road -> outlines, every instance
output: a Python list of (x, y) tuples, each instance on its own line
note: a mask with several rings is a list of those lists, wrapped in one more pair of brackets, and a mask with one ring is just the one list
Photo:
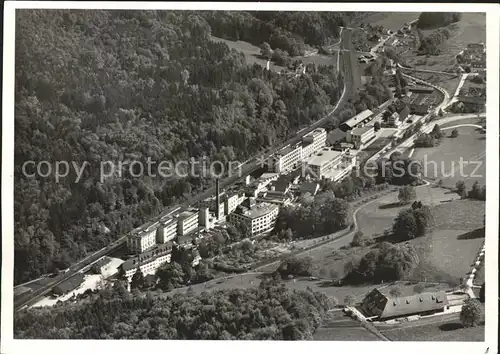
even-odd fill
[[(341, 57), (341, 66), (344, 79), (344, 90), (337, 104), (327, 115), (301, 131), (301, 132), (278, 146), (274, 146), (265, 153), (266, 157), (286, 146), (300, 142), (303, 136), (317, 128), (323, 126), (328, 120), (332, 116), (343, 109), (349, 98), (353, 97), (360, 84), (360, 75), (357, 73), (355, 53), (350, 51), (343, 51)], [(126, 240), (127, 235), (124, 235), (105, 248), (99, 250), (82, 260), (71, 266), (67, 272), (55, 277), (41, 288), (22, 294), (14, 299), (14, 307), (15, 311), (30, 306), (35, 303), (43, 296), (49, 293), (54, 286), (56, 286), (75, 275), (91, 263), (123, 246)], [(250, 159), (245, 163), (241, 165), (241, 170), (236, 175), (227, 177), (220, 180), (220, 188), (222, 189), (235, 183), (260, 168), (260, 158), (263, 157), (259, 154)], [(172, 207), (153, 219), (159, 219), (175, 212), (181, 212), (190, 206), (215, 194), (215, 187), (210, 188), (178, 205)], [(344, 30), (341, 33), (341, 49), (352, 50), (351, 30)]]

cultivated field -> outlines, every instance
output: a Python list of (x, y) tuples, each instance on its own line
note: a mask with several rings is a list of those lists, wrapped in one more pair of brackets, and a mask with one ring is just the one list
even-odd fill
[[(451, 36), (441, 47), (441, 54), (436, 56), (431, 56), (424, 65), (420, 65), (424, 59), (424, 56), (417, 57), (411, 50), (406, 52), (403, 56), (404, 60), (409, 64), (423, 69), (427, 69), (441, 71), (448, 69), (456, 64), (455, 56), (463, 50), (464, 50), (468, 43), (486, 42), (486, 17), (484, 13), (463, 13), (460, 21), (447, 27), (451, 31)], [(436, 30), (426, 30), (422, 31), (425, 37)]]
[[(434, 179), (441, 179), (445, 187), (454, 187), (457, 181), (464, 180), (469, 189), (476, 180), (482, 185), (485, 185), (486, 176), (485, 155), (486, 157), (485, 134), (472, 127), (461, 127), (457, 129), (460, 135), (456, 138), (449, 138), (450, 130), (444, 131), (446, 135), (442, 140), (440, 145), (432, 148), (417, 148), (411, 158), (422, 161), (424, 168), (424, 174), (428, 177)], [(460, 170), (460, 158), (462, 158), (463, 163), (462, 174)], [(459, 124), (456, 122), (451, 126)]]

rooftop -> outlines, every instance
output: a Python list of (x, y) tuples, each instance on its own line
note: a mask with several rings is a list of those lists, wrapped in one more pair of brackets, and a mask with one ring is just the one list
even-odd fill
[(356, 128), (352, 130), (352, 135), (361, 135), (369, 131), (374, 129), (373, 126), (366, 126), (362, 127)]
[(164, 244), (159, 244), (151, 249), (125, 261), (121, 266), (124, 271), (127, 271), (131, 269), (136, 268), (141, 265), (145, 263), (149, 262), (160, 256), (170, 252), (172, 248), (172, 242), (168, 242)]
[(389, 298), (381, 315), (380, 318), (385, 318), (408, 315), (409, 314), (433, 310), (437, 310), (442, 308), (448, 304), (446, 293), (443, 291), (438, 292), (430, 292), (417, 294), (401, 297)]
[(324, 148), (321, 150), (313, 156), (307, 161), (308, 165), (317, 166), (321, 166), (330, 161), (334, 159), (339, 157), (342, 153), (340, 151), (336, 151), (331, 148)]
[(343, 124), (345, 124), (352, 128), (356, 125), (363, 121), (365, 119), (371, 116), (373, 113), (371, 110), (367, 109), (366, 109), (355, 116), (344, 122)]
[(293, 146), (287, 146), (282, 149), (276, 153), (276, 156), (283, 156), (287, 155), (297, 149), (300, 146), (295, 145)]
[(264, 203), (255, 204), (251, 209), (248, 208), (240, 205), (239, 210), (241, 211), (239, 214), (246, 216), (251, 219), (254, 219), (267, 214), (273, 211), (278, 208), (279, 208), (276, 204)]
[(70, 291), (74, 289), (82, 284), (84, 280), (84, 275), (81, 273), (76, 273), (75, 275), (56, 286), (53, 288), (56, 289), (56, 288), (63, 293)]
[(158, 222), (156, 221), (151, 221), (134, 229), (131, 231), (131, 235), (136, 235), (140, 236), (142, 233), (149, 232), (155, 230), (158, 226)]
[(187, 218), (191, 217), (196, 214), (197, 214), (198, 211), (193, 209), (189, 210), (187, 210), (182, 212), (179, 216), (179, 220), (183, 220)]

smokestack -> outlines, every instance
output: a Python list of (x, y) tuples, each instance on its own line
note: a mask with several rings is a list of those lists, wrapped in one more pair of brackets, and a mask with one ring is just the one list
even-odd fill
[(215, 212), (217, 220), (220, 218), (219, 206), (220, 204), (220, 197), (219, 182), (219, 178), (217, 178), (216, 181), (216, 203)]

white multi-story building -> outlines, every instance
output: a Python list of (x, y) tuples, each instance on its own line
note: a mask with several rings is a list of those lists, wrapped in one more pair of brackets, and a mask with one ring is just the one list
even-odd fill
[(156, 234), (156, 242), (160, 244), (165, 243), (174, 239), (177, 235), (177, 220), (172, 217), (167, 217), (160, 220), (158, 228)]
[(242, 193), (235, 193), (230, 195), (226, 195), (223, 197), (224, 201), (224, 207), (225, 205), (224, 211), (226, 215), (228, 215), (232, 213), (244, 200), (246, 196)]
[(241, 206), (236, 209), (229, 217), (230, 221), (235, 222), (244, 222), (251, 231), (252, 235), (255, 235), (270, 230), (274, 227), (279, 211), (279, 206), (271, 203), (260, 203), (258, 204), (254, 204), (249, 207)]
[(322, 179), (327, 172), (333, 168), (337, 167), (342, 161), (343, 152), (335, 150), (330, 147), (325, 147), (310, 158), (304, 165), (307, 169), (305, 172), (309, 172), (314, 178), (318, 179)]
[(144, 276), (156, 273), (157, 269), (164, 264), (170, 262), (171, 258), (172, 243), (167, 243), (165, 244), (159, 245), (141, 254), (126, 261), (120, 265), (121, 271), (128, 281), (129, 283), (139, 268)]
[(179, 216), (178, 219), (177, 229), (177, 233), (179, 236), (183, 236), (194, 230), (198, 228), (199, 222), (199, 213), (197, 209), (193, 209), (182, 212)]
[(298, 166), (298, 165), (302, 159), (302, 148), (301, 144), (298, 144), (294, 146), (289, 146), (285, 147), (279, 151), (275, 154), (269, 157), (268, 163), (268, 167), (271, 172), (275, 172), (279, 173), (291, 170)]
[(302, 159), (305, 159), (309, 157), (313, 154), (318, 151), (326, 145), (327, 134), (325, 128), (318, 128), (313, 131), (305, 135), (302, 140), (303, 144), (302, 145)]
[(347, 133), (346, 140), (354, 144), (357, 149), (370, 140), (375, 136), (374, 127), (372, 126), (363, 126), (365, 127), (356, 128), (352, 130)]
[(145, 225), (132, 230), (127, 239), (127, 246), (130, 251), (134, 253), (141, 253), (155, 246), (156, 242), (156, 233), (159, 223), (157, 222), (150, 222)]

